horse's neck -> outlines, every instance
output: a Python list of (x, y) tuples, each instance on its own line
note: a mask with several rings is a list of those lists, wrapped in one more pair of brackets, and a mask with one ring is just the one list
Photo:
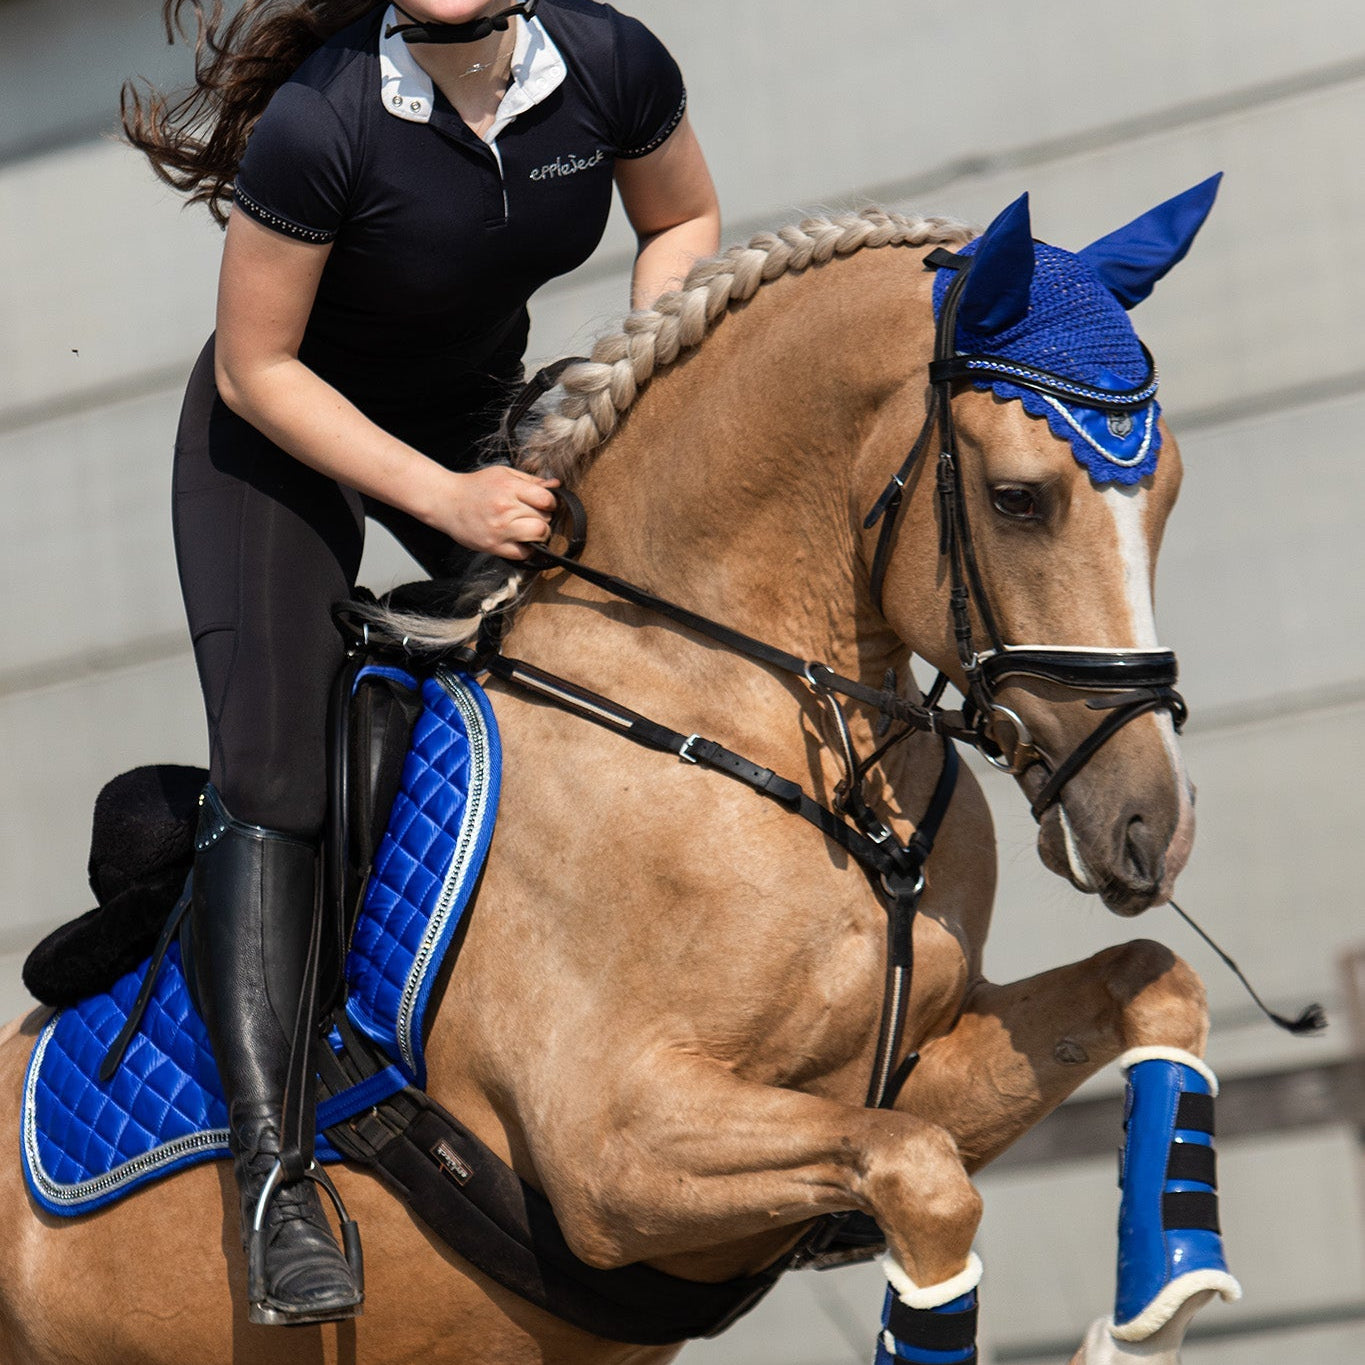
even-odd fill
[[(579, 486), (589, 516), (588, 561), (792, 652), (826, 659), (841, 671), (864, 673), (885, 663), (868, 657), (868, 640), (880, 630), (859, 587), (858, 510), (870, 502), (860, 462), (883, 409), (922, 368), (928, 322), (914, 326), (917, 311), (929, 315), (913, 258), (900, 251), (875, 251), (774, 283), (726, 319), (695, 353), (655, 379)], [(895, 648), (888, 634), (882, 650)]]

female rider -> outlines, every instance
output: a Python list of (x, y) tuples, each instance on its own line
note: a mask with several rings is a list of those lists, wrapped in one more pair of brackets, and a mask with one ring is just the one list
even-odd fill
[[(342, 654), (329, 609), (354, 589), (367, 514), (385, 523), (430, 573), (456, 574), (474, 551), (520, 560), (548, 534), (552, 483), (477, 458), (518, 375), (528, 327), (526, 300), (541, 284), (583, 262), (601, 239), (614, 182), (639, 240), (631, 298), (644, 307), (718, 245), (718, 209), (675, 62), (642, 24), (592, 0), (406, 0), (401, 9), (367, 0), (248, 0), (220, 34), (202, 24), (194, 89), (172, 101), (130, 94), (124, 127), (162, 176), (227, 219), (215, 330), (190, 379), (175, 447), (174, 522), (179, 569), (208, 718), (210, 761), (193, 878), (194, 978), (227, 1098), (245, 1238), (259, 1212), (265, 1271), (250, 1293), (252, 1321), (292, 1324), (351, 1316), (361, 1293), (326, 1224), (314, 1185), (281, 1135), (283, 1099), (314, 911), (316, 847), (326, 808), (324, 738), (328, 691)], [(187, 0), (165, 0), (168, 28)], [(277, 1164), (286, 1183), (261, 1197)]]

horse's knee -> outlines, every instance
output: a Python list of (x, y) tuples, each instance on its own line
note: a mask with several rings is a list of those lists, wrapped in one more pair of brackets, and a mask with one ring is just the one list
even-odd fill
[(1198, 1055), (1203, 1052), (1208, 1030), (1208, 1012), (1203, 982), (1193, 968), (1164, 945), (1151, 940), (1136, 940), (1102, 953), (1104, 983), (1119, 1010), (1119, 1037), (1123, 1048), (1162, 1044), (1180, 1048)]
[(938, 1125), (921, 1124), (898, 1152), (888, 1152), (885, 1159), (869, 1166), (863, 1192), (872, 1212), (887, 1234), (889, 1246), (900, 1264), (917, 1284), (926, 1285), (941, 1282), (959, 1271), (979, 1225), (983, 1208), (981, 1196), (969, 1179), (956, 1143), (948, 1132)]

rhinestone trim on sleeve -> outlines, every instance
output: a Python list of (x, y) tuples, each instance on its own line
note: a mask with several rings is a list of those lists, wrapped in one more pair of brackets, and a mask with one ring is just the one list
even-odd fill
[(686, 110), (687, 95), (685, 90), (681, 100), (672, 116), (662, 130), (648, 143), (638, 148), (618, 150), (617, 157), (621, 159), (636, 159), (648, 154), (663, 144), (680, 123)]
[(273, 213), (251, 197), (238, 185), (234, 190), (234, 202), (252, 217), (271, 229), (301, 241), (317, 244), (331, 243), (337, 236), (337, 231), (322, 231), (302, 226)]

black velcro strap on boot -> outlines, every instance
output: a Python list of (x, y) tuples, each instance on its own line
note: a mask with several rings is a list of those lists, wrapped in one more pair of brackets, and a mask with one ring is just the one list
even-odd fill
[(956, 1313), (912, 1308), (893, 1295), (887, 1325), (896, 1341), (919, 1350), (951, 1352), (974, 1348), (976, 1344), (978, 1311), (977, 1305)]
[(1211, 1192), (1190, 1191), (1186, 1192), (1169, 1192), (1162, 1195), (1163, 1227), (1168, 1230), (1204, 1230), (1221, 1234), (1218, 1210), (1218, 1196)]
[(1215, 1134), (1214, 1115), (1214, 1101), (1212, 1095), (1186, 1092), (1180, 1095), (1177, 1108), (1175, 1129), (1200, 1132), (1211, 1135)]
[(1170, 1146), (1165, 1178), (1170, 1181), (1188, 1181), (1206, 1184), (1216, 1189), (1217, 1185), (1216, 1162), (1216, 1153), (1213, 1147), (1194, 1143), (1174, 1143)]

